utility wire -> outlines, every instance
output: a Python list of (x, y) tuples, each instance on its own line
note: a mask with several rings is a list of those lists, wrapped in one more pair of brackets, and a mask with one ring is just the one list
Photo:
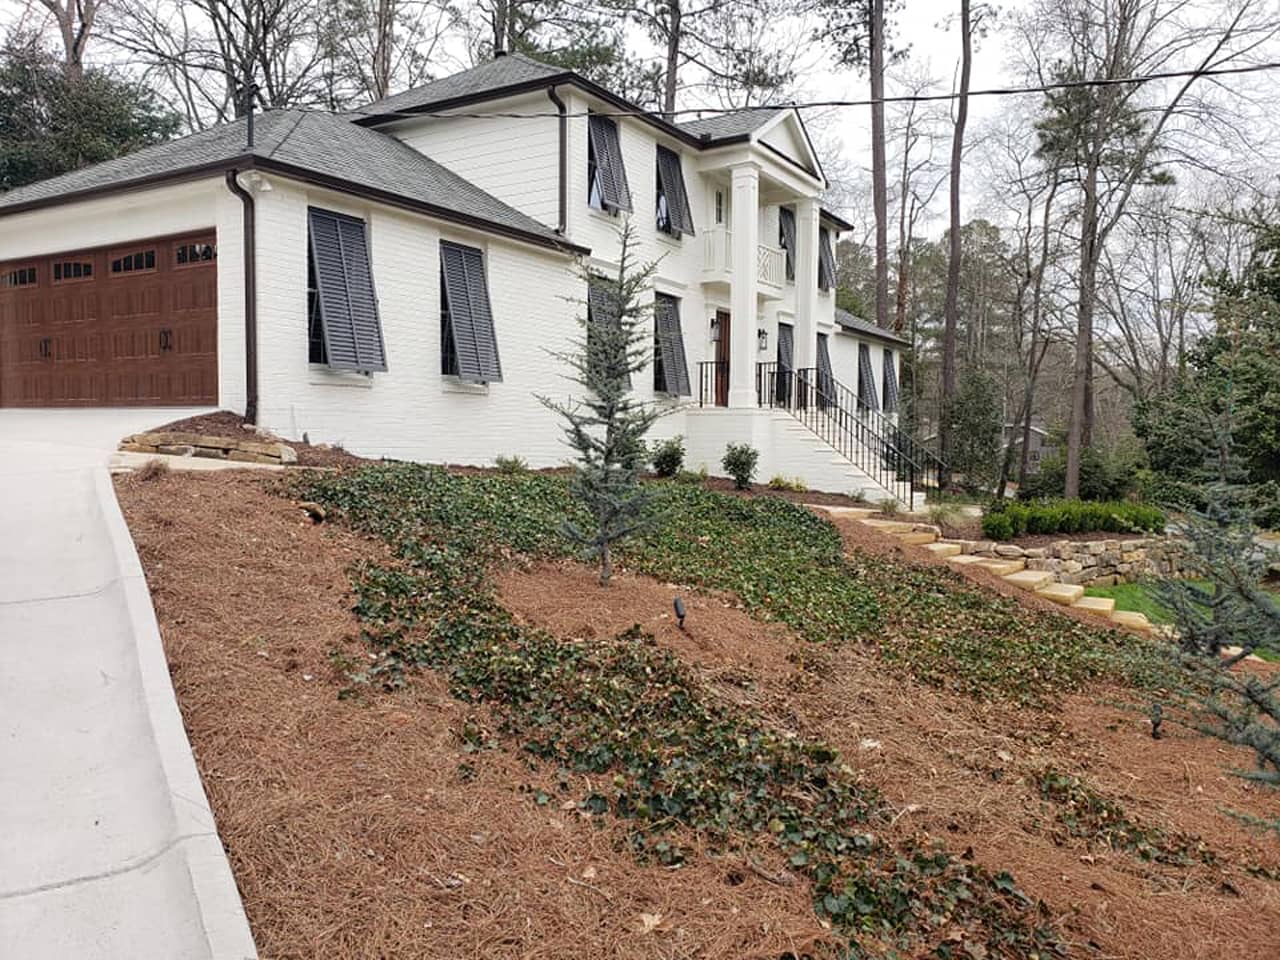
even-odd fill
[[(740, 107), (696, 107), (664, 111), (639, 108), (624, 110), (566, 112), (563, 116), (579, 118), (590, 116), (628, 117), (650, 117), (669, 121), (677, 115), (696, 114), (724, 115), (748, 112), (770, 112), (780, 110), (861, 107), (879, 104), (918, 103), (958, 100), (963, 94), (951, 93), (898, 95), (872, 99), (842, 99), (771, 103)], [(1158, 72), (1128, 77), (1057, 81), (1040, 85), (989, 88), (969, 91), (967, 96), (972, 97), (1042, 94), (1062, 90), (1144, 84), (1161, 80), (1247, 74), (1280, 69), (1280, 61), (1270, 61), (1255, 64)], [(430, 112), (411, 110), (382, 110), (371, 104), (353, 111), (367, 116), (404, 118), (533, 119), (556, 118), (563, 115), (555, 111)]]

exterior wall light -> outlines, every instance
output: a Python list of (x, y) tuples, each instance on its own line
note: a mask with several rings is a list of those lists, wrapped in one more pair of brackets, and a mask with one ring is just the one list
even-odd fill
[(764, 328), (760, 328), (757, 333), (758, 349), (761, 353), (767, 351), (768, 347), (768, 330)]
[(721, 335), (720, 322), (718, 316), (713, 316), (710, 321), (710, 339), (712, 343), (719, 342)]

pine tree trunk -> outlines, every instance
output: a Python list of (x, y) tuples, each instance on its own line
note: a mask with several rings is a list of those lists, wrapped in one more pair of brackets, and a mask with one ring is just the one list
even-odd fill
[(675, 111), (680, 51), (682, 36), (682, 11), (679, 0), (668, 0), (667, 7), (668, 12), (666, 61), (665, 65), (663, 107), (665, 112), (670, 115)]
[[(959, 316), (959, 293), (962, 250), (960, 197), (961, 183), (961, 165), (967, 116), (972, 54), (972, 28), (969, 0), (961, 0), (962, 59), (959, 94), (950, 163), (950, 228), (948, 270), (944, 309), (942, 379), (939, 418), (939, 435), (941, 458), (944, 464), (949, 462), (952, 442), (949, 408), (957, 388), (957, 332)], [(945, 483), (945, 477), (939, 481)]]
[(1071, 416), (1068, 430), (1065, 495), (1069, 499), (1078, 498), (1080, 489), (1080, 469), (1083, 451), (1092, 439), (1092, 353), (1094, 302), (1096, 287), (1098, 216), (1098, 163), (1090, 163), (1084, 181), (1084, 199), (1081, 215), (1081, 232), (1078, 295), (1078, 321), (1073, 371)]
[(870, 90), (871, 94), (873, 199), (875, 222), (875, 274), (876, 324), (883, 329), (888, 329), (888, 303), (889, 297), (887, 219), (887, 165), (885, 139), (884, 94), (884, 0), (872, 0), (872, 15), (870, 45)]

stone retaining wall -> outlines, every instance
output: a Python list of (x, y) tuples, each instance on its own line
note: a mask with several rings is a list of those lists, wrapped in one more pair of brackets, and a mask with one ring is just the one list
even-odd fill
[(1183, 541), (1169, 537), (1084, 541), (1060, 540), (1041, 547), (1024, 547), (991, 541), (969, 541), (961, 543), (963, 552), (981, 556), (1014, 560), (1025, 559), (1027, 569), (1053, 572), (1057, 582), (1088, 586), (1101, 586), (1134, 581), (1150, 576), (1188, 577), (1188, 558)]

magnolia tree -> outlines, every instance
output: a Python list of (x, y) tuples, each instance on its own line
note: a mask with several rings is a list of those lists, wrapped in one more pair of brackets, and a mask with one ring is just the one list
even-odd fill
[(633, 376), (648, 368), (653, 354), (651, 282), (655, 264), (635, 262), (635, 233), (628, 220), (619, 229), (620, 250), (617, 269), (610, 277), (583, 270), (588, 294), (577, 319), (583, 331), (571, 351), (551, 353), (570, 368), (567, 378), (581, 389), (581, 395), (564, 402), (542, 396), (539, 401), (562, 417), (566, 442), (575, 452), (571, 492), (590, 518), (589, 522), (566, 521), (565, 534), (598, 558), (601, 585), (610, 583), (613, 545), (642, 528), (649, 520), (649, 492), (638, 482), (647, 457), (645, 436), (657, 420), (674, 408), (671, 404), (639, 400), (633, 390)]

